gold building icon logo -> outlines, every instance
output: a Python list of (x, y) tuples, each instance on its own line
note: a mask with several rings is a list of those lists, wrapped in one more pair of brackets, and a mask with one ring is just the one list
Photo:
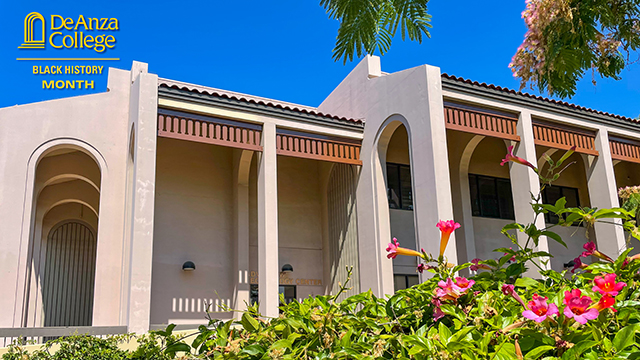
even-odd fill
[[(33, 12), (28, 14), (25, 18), (24, 23), (24, 43), (17, 48), (21, 49), (45, 49), (45, 19), (39, 12)], [(35, 33), (34, 25), (40, 20), (40, 26), (41, 32), (38, 34)], [(39, 37), (36, 35), (40, 35)]]

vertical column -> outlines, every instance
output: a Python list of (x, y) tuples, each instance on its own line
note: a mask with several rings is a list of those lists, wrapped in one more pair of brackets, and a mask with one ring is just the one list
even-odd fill
[[(234, 309), (242, 311), (245, 310), (250, 301), (249, 266), (249, 176), (252, 153), (254, 152), (246, 150), (237, 150), (234, 154), (235, 187), (236, 231), (236, 247), (235, 300)], [(243, 313), (235, 312), (236, 318), (240, 318)]]
[[(412, 177), (414, 196), (414, 213), (416, 236), (418, 248), (423, 248), (434, 256), (439, 254), (439, 243), (440, 233), (436, 227), (437, 221), (454, 219), (446, 133), (440, 68), (425, 65), (427, 87), (424, 100), (425, 110), (424, 119), (416, 119), (411, 122), (410, 134), (410, 150)], [(444, 254), (450, 263), (458, 263), (456, 244), (456, 236), (455, 231), (451, 236), (449, 243)]]
[(259, 161), (258, 170), (258, 247), (259, 293), (260, 312), (265, 316), (278, 317), (279, 296), (278, 241), (278, 211), (277, 178), (276, 131), (276, 126), (272, 123), (264, 123), (262, 136), (263, 142), (263, 151)]
[(150, 318), (151, 284), (153, 251), (154, 209), (155, 191), (157, 107), (157, 76), (146, 73), (146, 67), (139, 76), (132, 87), (130, 110), (130, 116), (137, 124), (137, 128), (134, 159), (134, 187), (132, 209), (132, 230), (131, 246), (130, 266), (128, 321), (129, 332), (143, 333), (149, 331)]
[[(586, 167), (588, 188), (590, 197), (591, 207), (602, 208), (607, 208), (618, 207), (619, 203), (617, 195), (617, 188), (613, 164), (609, 145), (608, 132), (605, 128), (600, 128), (595, 139), (595, 146), (600, 156), (588, 156), (588, 163)], [(625, 248), (625, 238), (620, 219), (616, 219), (609, 223), (595, 223), (595, 232), (598, 249), (604, 253), (614, 258)]]
[[(517, 164), (510, 163), (510, 177), (513, 196), (515, 219), (517, 223), (528, 224), (535, 220), (535, 214), (531, 206), (531, 195), (537, 197), (540, 192), (540, 182), (538, 176), (529, 167)], [(521, 139), (520, 143), (515, 145), (513, 154), (525, 159), (537, 167), (537, 157), (531, 117), (529, 112), (523, 111), (520, 116), (517, 126), (517, 132)], [(539, 238), (539, 244), (535, 250), (549, 252), (547, 238), (543, 236)], [(527, 240), (527, 236), (524, 233), (518, 232), (517, 237), (520, 245), (524, 246)], [(545, 221), (543, 216), (539, 216), (535, 221), (535, 225), (540, 229), (545, 227)], [(529, 276), (536, 274), (536, 269), (529, 269)], [(548, 263), (547, 268), (550, 267)]]

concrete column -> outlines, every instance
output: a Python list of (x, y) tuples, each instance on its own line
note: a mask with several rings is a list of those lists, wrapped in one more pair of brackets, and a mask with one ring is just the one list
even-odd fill
[[(234, 154), (234, 169), (236, 180), (234, 183), (236, 219), (235, 218), (236, 234), (236, 247), (235, 295), (234, 310), (245, 311), (250, 301), (249, 266), (249, 177), (252, 153), (254, 152), (246, 150), (237, 150)], [(235, 315), (238, 320), (242, 316), (242, 312), (236, 312)]]
[(133, 178), (134, 182), (131, 244), (128, 315), (128, 328), (129, 332), (143, 333), (149, 331), (150, 319), (151, 285), (153, 252), (154, 211), (156, 166), (157, 126), (157, 76), (146, 72), (146, 63), (139, 76), (133, 73), (132, 77), (137, 76), (132, 86), (130, 109), (130, 116), (137, 125), (136, 139), (134, 157), (134, 171)]
[[(531, 196), (537, 197), (540, 192), (540, 181), (538, 175), (533, 172), (529, 167), (514, 163), (510, 163), (510, 177), (512, 190), (515, 215), (515, 221), (522, 224), (528, 224), (534, 221), (535, 214), (531, 206), (532, 201)], [(529, 112), (523, 111), (520, 116), (517, 126), (517, 132), (521, 139), (519, 144), (511, 143), (511, 145), (515, 145), (513, 153), (517, 156), (525, 159), (537, 167), (537, 160), (531, 116)], [(547, 237), (541, 235), (537, 249), (535, 250), (548, 252), (549, 250)], [(546, 227), (544, 216), (539, 215), (534, 224), (540, 229)], [(518, 232), (517, 237), (520, 245), (524, 246), (527, 240), (527, 236), (523, 232)], [(537, 274), (537, 268), (529, 268), (529, 276)], [(550, 263), (545, 267), (550, 269)], [(534, 246), (531, 242), (530, 246)]]
[[(599, 152), (599, 156), (586, 156), (586, 164), (587, 180), (591, 206), (593, 208), (608, 208), (619, 207), (619, 201), (617, 195), (617, 187), (611, 154), (609, 145), (608, 132), (605, 128), (600, 128), (595, 139), (595, 148)], [(615, 259), (625, 248), (625, 239), (624, 232), (619, 219), (607, 219), (608, 223), (595, 223), (595, 231), (597, 246), (599, 250)]]
[[(437, 257), (439, 253), (439, 245), (440, 233), (436, 226), (439, 220), (454, 220), (445, 122), (440, 69), (432, 66), (424, 66), (427, 88), (425, 92), (426, 113), (424, 119), (411, 121), (408, 127), (412, 176), (415, 230), (418, 247)], [(455, 231), (451, 236), (449, 243), (444, 254), (450, 263), (458, 263), (456, 244), (456, 236)], [(422, 276), (429, 276), (426, 272)]]
[(276, 126), (272, 123), (265, 123), (263, 126), (262, 139), (263, 151), (259, 159), (258, 172), (258, 247), (259, 293), (260, 313), (268, 317), (278, 317), (279, 295), (278, 245), (278, 212), (277, 179), (276, 132)]

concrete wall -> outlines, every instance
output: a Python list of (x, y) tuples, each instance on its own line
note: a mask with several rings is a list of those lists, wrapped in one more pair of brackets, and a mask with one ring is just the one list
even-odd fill
[[(12, 190), (0, 192), (0, 215), (4, 230), (0, 236), (0, 271), (9, 289), (0, 299), (0, 327), (20, 326), (27, 323), (23, 310), (29, 258), (27, 249), (34, 236), (35, 173), (36, 166), (43, 155), (56, 148), (71, 148), (82, 151), (91, 156), (99, 165), (102, 177), (98, 229), (98, 252), (94, 308), (100, 310), (94, 312), (93, 325), (119, 325), (123, 321), (121, 316), (127, 309), (120, 299), (122, 294), (129, 291), (123, 288), (123, 253), (128, 250), (123, 248), (122, 236), (124, 228), (126, 158), (129, 144), (131, 84), (140, 74), (133, 75), (128, 71), (109, 69), (108, 92), (83, 96), (67, 98), (0, 109), (0, 182), (4, 189)], [(143, 74), (153, 81), (154, 76)], [(146, 80), (143, 88), (149, 88)], [(154, 84), (152, 91), (157, 91)]]
[[(151, 294), (151, 324), (179, 323), (184, 324), (197, 320), (204, 323), (204, 302), (230, 304), (233, 297), (233, 270), (235, 266), (233, 247), (233, 195), (232, 148), (163, 138), (159, 138), (157, 151), (156, 202), (154, 234), (153, 267)], [(181, 271), (184, 261), (194, 261), (197, 270), (189, 272)], [(214, 316), (220, 318), (230, 318), (232, 314), (223, 313)]]
[[(326, 195), (326, 189), (321, 186), (323, 176), (321, 162), (310, 160), (284, 156), (278, 156), (278, 217), (279, 249), (279, 269), (285, 264), (292, 264), (294, 271), (286, 275), (295, 282), (298, 279), (319, 279), (323, 283), (318, 285), (297, 285), (297, 298), (305, 298), (311, 295), (324, 295), (326, 281), (323, 266), (323, 239), (325, 215), (323, 211), (323, 202)], [(250, 238), (250, 261), (249, 270), (258, 272), (258, 254), (257, 231), (251, 231)], [(255, 186), (250, 192), (251, 203), (255, 202)], [(256, 215), (251, 217), (252, 228), (257, 228)]]

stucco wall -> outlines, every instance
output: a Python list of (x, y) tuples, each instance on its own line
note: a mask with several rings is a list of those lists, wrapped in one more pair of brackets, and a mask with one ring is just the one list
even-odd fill
[(500, 233), (500, 229), (504, 226), (512, 222), (511, 220), (496, 219), (477, 217), (473, 217), (473, 221), (475, 240), (476, 252), (476, 256), (482, 260), (491, 259), (498, 259), (504, 254), (499, 252), (494, 252), (495, 249), (504, 247), (508, 248), (514, 246), (508, 238)]
[[(233, 296), (233, 271), (235, 264), (233, 242), (233, 191), (232, 152), (231, 148), (163, 138), (159, 138), (157, 151), (156, 196), (151, 302), (151, 324), (177, 323), (204, 322), (204, 302), (219, 301), (229, 304)], [(189, 260), (195, 262), (196, 270), (189, 272), (182, 271), (182, 264)], [(217, 318), (231, 318), (231, 313), (216, 314)]]
[(6, 296), (0, 297), (0, 327), (19, 326), (24, 323), (22, 307), (27, 263), (27, 250), (32, 233), (31, 220), (34, 202), (33, 193), (36, 166), (40, 156), (53, 146), (69, 146), (80, 147), (96, 159), (101, 168), (100, 218), (98, 228), (98, 256), (96, 278), (95, 307), (101, 310), (94, 313), (93, 325), (118, 325), (123, 308), (119, 300), (121, 295), (122, 241), (125, 201), (125, 172), (129, 133), (128, 128), (131, 75), (128, 71), (109, 69), (108, 92), (67, 98), (0, 109), (0, 183), (6, 191), (0, 192), (0, 218), (4, 227), (0, 237), (0, 272), (7, 287), (11, 289)]
[[(326, 192), (321, 183), (321, 163), (317, 161), (284, 156), (278, 156), (278, 215), (279, 269), (285, 264), (291, 264), (295, 271), (286, 275), (295, 282), (298, 279), (318, 279), (322, 281), (322, 285), (297, 285), (297, 298), (305, 298), (311, 295), (320, 295), (325, 293), (325, 283), (323, 267), (323, 220), (325, 216), (323, 212), (323, 199)], [(255, 208), (257, 192), (255, 185), (255, 166), (252, 170), (250, 178), (250, 221), (251, 225), (250, 238), (250, 271), (258, 272), (257, 214)]]
[[(417, 245), (415, 239), (414, 212), (409, 210), (389, 209), (391, 232), (391, 236), (397, 238), (402, 247), (417, 250)], [(393, 260), (393, 268), (394, 274), (416, 274), (417, 259), (415, 257), (399, 256)], [(438, 231), (434, 225), (434, 235)]]

